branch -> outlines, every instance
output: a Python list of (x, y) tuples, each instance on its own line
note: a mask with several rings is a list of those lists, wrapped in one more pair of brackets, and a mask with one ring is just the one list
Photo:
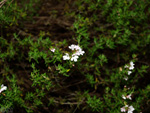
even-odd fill
[(13, 0), (9, 3), (9, 4), (6, 9), (7, 11), (7, 9), (13, 1)]
[(5, 4), (7, 0), (4, 0), (0, 2), (0, 8)]

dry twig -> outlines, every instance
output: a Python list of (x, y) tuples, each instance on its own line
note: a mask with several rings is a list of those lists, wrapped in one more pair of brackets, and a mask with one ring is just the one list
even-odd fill
[[(0, 3), (0, 8), (8, 1), (6, 0), (2, 0)], [(9, 3), (9, 4), (6, 9), (8, 8), (13, 1), (13, 0)]]
[(5, 4), (7, 0), (2, 0), (0, 3), (0, 8)]

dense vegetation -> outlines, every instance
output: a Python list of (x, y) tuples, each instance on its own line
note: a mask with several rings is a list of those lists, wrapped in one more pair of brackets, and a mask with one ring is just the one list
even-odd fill
[(150, 109), (150, 67), (150, 50), (150, 1), (148, 0), (29, 0), (25, 1), (5, 0), (1, 0), (0, 3), (0, 79), (1, 86), (0, 91), (0, 112), (29, 113), (82, 113), (118, 113), (122, 112), (131, 113), (149, 113)]

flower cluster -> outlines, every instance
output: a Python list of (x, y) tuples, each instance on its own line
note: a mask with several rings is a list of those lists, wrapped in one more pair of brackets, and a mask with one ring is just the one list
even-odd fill
[(125, 105), (125, 106), (121, 108), (121, 112), (126, 112), (127, 110), (127, 113), (133, 113), (134, 109), (135, 110), (133, 106), (131, 105), (132, 106)]
[[(133, 106), (132, 105), (130, 106), (127, 105), (123, 106), (121, 109), (120, 107), (121, 111), (122, 112), (133, 113), (134, 109), (135, 110)], [(126, 95), (122, 95), (122, 97), (125, 101), (127, 99), (132, 100), (131, 96), (133, 95), (129, 94), (129, 95), (124, 96)], [(126, 86), (123, 87), (127, 89), (126, 90), (131, 88), (127, 88)]]
[(73, 52), (73, 55), (72, 53), (71, 58), (67, 52), (63, 57), (63, 60), (70, 60), (76, 62), (78, 61), (76, 60), (80, 57), (79, 56), (84, 54), (85, 52), (77, 45), (71, 44), (73, 45), (69, 46), (69, 50), (70, 48)]
[[(131, 74), (133, 69), (134, 69), (134, 65), (136, 65), (131, 61), (129, 65), (125, 65), (125, 68), (130, 69), (128, 71), (128, 75), (130, 75)], [(128, 80), (128, 77), (123, 78), (126, 80)]]
[(7, 86), (5, 86), (2, 84), (1, 86), (0, 93), (5, 90), (7, 90)]
[[(125, 107), (124, 105), (121, 109), (120, 107), (121, 111), (122, 112), (133, 113), (134, 109), (135, 110), (133, 106), (132, 105), (130, 106), (126, 104), (125, 103)], [(133, 69), (134, 69), (134, 63), (131, 61), (129, 65), (125, 65), (125, 68), (129, 69), (128, 70), (128, 75), (130, 75), (131, 74)], [(131, 94), (127, 95), (122, 95), (122, 97), (125, 101), (127, 99), (132, 100), (131, 96), (133, 95)], [(128, 76), (127, 76), (123, 79), (128, 80)], [(127, 88), (125, 84), (124, 88), (129, 89), (131, 88)], [(126, 89), (125, 91), (127, 91)]]
[(135, 65), (131, 60), (129, 67), (128, 65), (124, 65), (126, 66), (124, 67), (129, 69), (128, 74), (129, 76), (132, 72), (133, 71), (130, 71), (134, 69), (134, 65)]

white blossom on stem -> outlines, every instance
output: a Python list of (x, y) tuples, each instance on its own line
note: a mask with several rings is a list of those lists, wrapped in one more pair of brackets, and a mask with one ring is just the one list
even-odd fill
[(128, 71), (128, 75), (130, 75), (132, 72), (133, 71)]
[(125, 65), (125, 68), (129, 68), (127, 69), (132, 70), (134, 69), (134, 65), (136, 65), (131, 61), (128, 67), (128, 65)]
[(77, 62), (77, 59), (80, 57), (76, 56), (72, 56), (71, 61)]
[(120, 107), (121, 112), (126, 112), (127, 110), (127, 113), (133, 113), (134, 109), (135, 110), (133, 106), (132, 105), (130, 106), (127, 105), (123, 106), (121, 109)]
[(67, 47), (73, 51), (73, 53), (71, 57), (70, 58), (69, 54), (67, 54), (63, 56), (63, 60), (70, 60), (76, 62), (78, 61), (76, 60), (80, 57), (79, 56), (84, 54), (85, 52), (78, 46), (80, 45), (78, 45), (73, 44)]
[(132, 105), (128, 107), (128, 113), (133, 113), (134, 109), (135, 110), (133, 106)]
[(51, 52), (55, 52), (55, 48), (53, 48), (49, 50), (53, 51)]
[(123, 100), (124, 99), (128, 99), (132, 100), (131, 95), (132, 94), (130, 94), (126, 96), (122, 95)]
[(130, 94), (126, 96), (126, 98), (132, 100), (131, 95), (132, 94)]
[(124, 77), (124, 81), (125, 79), (127, 82), (128, 78), (129, 77)]
[(69, 60), (70, 58), (69, 54), (67, 53), (63, 56), (63, 60)]
[(128, 105), (125, 105), (127, 106), (123, 106), (121, 109), (120, 107), (121, 111), (122, 112), (126, 112), (128, 107)]
[(0, 93), (5, 90), (7, 90), (7, 86), (5, 86), (2, 84), (1, 86)]
[(134, 65), (135, 65), (131, 60), (129, 69), (132, 70), (134, 69)]

